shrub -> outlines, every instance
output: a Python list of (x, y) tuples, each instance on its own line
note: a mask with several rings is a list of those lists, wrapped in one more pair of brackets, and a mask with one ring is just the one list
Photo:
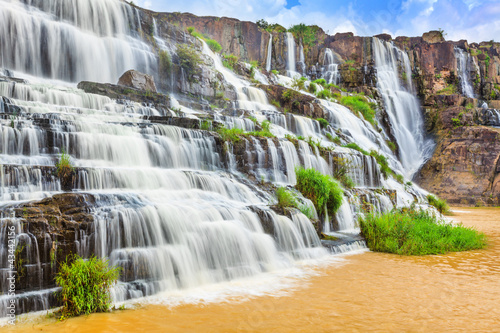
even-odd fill
[(222, 50), (222, 46), (216, 41), (212, 39), (207, 39), (205, 41), (211, 50), (216, 53), (220, 52)]
[(318, 118), (316, 119), (320, 124), (321, 128), (325, 128), (329, 126), (329, 122), (326, 119), (322, 118)]
[(448, 205), (446, 201), (447, 200), (437, 198), (433, 195), (429, 194), (427, 197), (428, 202), (430, 205), (435, 207), (440, 213), (445, 214), (450, 214), (449, 206)]
[(371, 150), (369, 155), (374, 157), (379, 165), (381, 170), (381, 172), (385, 179), (387, 179), (390, 174), (394, 175), (394, 172), (390, 168), (387, 161), (387, 158), (374, 150)]
[(387, 140), (386, 143), (388, 147), (389, 147), (392, 152), (395, 152), (396, 150), (396, 145), (391, 141)]
[(294, 90), (290, 89), (287, 89), (283, 91), (282, 95), (282, 99), (286, 102), (288, 102), (295, 99), (300, 96), (299, 95), (300, 93)]
[(319, 27), (314, 25), (312, 26), (308, 26), (303, 23), (299, 24), (295, 25), (288, 29), (288, 32), (291, 32), (294, 36), (294, 37), (298, 39), (302, 39), (304, 46), (309, 47), (313, 47), (317, 39), (316, 34), (319, 29)]
[(203, 130), (211, 130), (212, 126), (212, 121), (208, 120), (200, 120), (200, 129)]
[(59, 159), (56, 163), (55, 166), (57, 170), (57, 174), (59, 178), (64, 178), (68, 176), (73, 173), (74, 169), (75, 168), (71, 165), (70, 156), (70, 155), (66, 153), (64, 149), (62, 149), (62, 151), (61, 155)]
[(274, 100), (269, 101), (271, 102), (269, 103), (277, 108), (281, 108), (281, 106), (279, 102), (273, 99)]
[(317, 85), (314, 83), (312, 82), (309, 84), (308, 91), (311, 93), (315, 94), (317, 90)]
[(352, 111), (361, 113), (365, 119), (373, 125), (375, 125), (375, 112), (367, 101), (365, 97), (357, 95), (359, 96), (345, 96), (341, 97), (340, 102), (343, 105), (351, 109)]
[(217, 132), (224, 141), (229, 141), (236, 142), (240, 141), (242, 135), (244, 135), (244, 131), (241, 129), (237, 128), (229, 129), (225, 127), (218, 127)]
[(236, 56), (232, 54), (224, 54), (223, 57), (222, 62), (225, 67), (229, 69), (234, 70), (235, 65), (236, 65), (239, 60), (240, 59)]
[(325, 79), (324, 78), (320, 78), (322, 79), (318, 79), (311, 82), (317, 84), (318, 84), (324, 87), (327, 85), (325, 84), (327, 84)]
[(292, 82), (292, 87), (297, 89), (300, 90), (304, 90), (305, 88), (305, 83), (306, 79), (302, 77), (300, 78), (294, 78)]
[(320, 172), (312, 168), (306, 169), (300, 167), (296, 169), (297, 181), (296, 188), (306, 197), (312, 201), (318, 212), (322, 212), (326, 206), (329, 213), (334, 214), (338, 209), (342, 203), (343, 197), (343, 191), (339, 184), (330, 176), (321, 174)]
[(170, 55), (167, 51), (163, 50), (159, 50), (159, 73), (163, 79), (164, 78), (165, 78), (171, 73), (172, 63)]
[(284, 187), (279, 187), (276, 191), (276, 193), (278, 201), (278, 206), (282, 208), (289, 207), (297, 207), (297, 203), (295, 195)]
[(484, 248), (487, 244), (485, 235), (471, 228), (468, 228), (461, 225), (455, 226), (438, 219), (430, 213), (421, 209), (417, 210), (413, 207), (390, 211), (381, 215), (377, 214), (371, 213), (360, 219), (360, 225), (361, 231), (367, 242), (368, 247), (373, 251), (393, 253), (403, 255), (417, 255), (440, 254), (451, 252), (478, 249)]
[(396, 174), (395, 176), (396, 182), (397, 180), (400, 184), (404, 184), (404, 176), (400, 174)]
[(193, 80), (192, 75), (199, 75), (201, 72), (200, 66), (202, 62), (201, 57), (197, 50), (192, 47), (185, 44), (180, 44), (177, 49), (177, 54), (179, 58), (179, 64), (184, 70), (187, 76), (187, 81), (192, 82)]
[(323, 99), (327, 99), (332, 97), (330, 90), (326, 89), (324, 89), (322, 90), (317, 93), (317, 97)]
[(273, 69), (272, 71), (271, 69), (271, 73), (275, 74), (273, 75), (277, 75), (280, 73), (278, 71)]
[(62, 288), (61, 293), (62, 301), (63, 305), (62, 310), (62, 318), (97, 312), (104, 312), (109, 310), (111, 301), (109, 293), (110, 287), (115, 283), (119, 276), (119, 267), (109, 267), (107, 260), (92, 257), (86, 260), (76, 255), (74, 257), (70, 257), (71, 263), (67, 261), (61, 265), (55, 279), (56, 283)]
[(441, 95), (450, 95), (455, 94), (457, 93), (457, 89), (456, 85), (452, 84), (451, 84), (436, 92), (436, 94)]

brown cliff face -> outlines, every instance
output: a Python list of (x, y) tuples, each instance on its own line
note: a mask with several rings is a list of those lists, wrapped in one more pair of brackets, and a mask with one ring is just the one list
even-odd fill
[(439, 141), (434, 156), (421, 170), (419, 182), (423, 187), (441, 196), (453, 204), (476, 205), (500, 205), (500, 166), (499, 162), (500, 154), (500, 129), (476, 126), (474, 127), (461, 127), (451, 130)]

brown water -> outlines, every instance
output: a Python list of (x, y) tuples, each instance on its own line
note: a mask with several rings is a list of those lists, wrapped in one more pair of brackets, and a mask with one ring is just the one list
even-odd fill
[(47, 319), (18, 324), (16, 329), (24, 332), (37, 331), (62, 332), (125, 332), (129, 331), (188, 332), (329, 332), (334, 331), (361, 332), (371, 331), (376, 332), (440, 332), (444, 331), (457, 332), (500, 332), (500, 208), (475, 209), (457, 208), (455, 219), (484, 232), (489, 236), (491, 245), (485, 250), (457, 253), (439, 256), (409, 257), (367, 252), (347, 257), (343, 265), (334, 264), (314, 268), (316, 275), (301, 279), (299, 287), (282, 296), (260, 296), (244, 301), (227, 301), (205, 304), (186, 304), (173, 307), (149, 305), (136, 309), (81, 317), (57, 323)]

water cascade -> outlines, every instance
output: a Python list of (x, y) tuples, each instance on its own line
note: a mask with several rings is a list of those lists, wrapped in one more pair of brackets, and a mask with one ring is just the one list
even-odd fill
[(293, 77), (299, 75), (300, 75), (296, 70), (296, 46), (294, 37), (292, 33), (288, 32), (286, 33), (287, 55), (287, 65), (286, 63), (287, 74), (289, 77)]
[(266, 71), (271, 71), (272, 59), (272, 40), (273, 36), (274, 35), (270, 34), (270, 37), (268, 45), (266, 61)]
[(325, 51), (323, 66), (323, 73), (322, 75), (325, 79), (327, 83), (339, 84), (340, 78), (340, 76), (338, 70), (338, 64), (335, 63), (332, 49), (326, 48)]
[[(428, 140), (424, 137), (423, 117), (420, 108), (419, 103), (414, 93), (411, 77), (412, 72), (407, 54), (390, 43), (378, 39), (373, 37), (373, 49), (377, 73), (377, 87), (382, 96), (389, 118), (394, 130), (394, 135), (399, 146), (400, 159), (409, 178), (415, 173), (432, 152), (433, 145), (432, 141)], [(401, 74), (402, 79), (399, 78), (398, 65), (400, 65), (405, 74)]]
[(470, 57), (468, 53), (463, 51), (461, 48), (455, 47), (454, 50), (455, 56), (457, 60), (457, 64), (458, 74), (460, 79), (461, 91), (465, 96), (470, 98), (474, 98), (474, 91), (471, 82), (470, 75), (471, 61)]

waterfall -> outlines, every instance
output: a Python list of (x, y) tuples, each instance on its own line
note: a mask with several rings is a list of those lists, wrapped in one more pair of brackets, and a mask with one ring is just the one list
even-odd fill
[(454, 49), (454, 53), (457, 60), (457, 65), (458, 75), (459, 75), (462, 94), (470, 98), (474, 98), (474, 93), (470, 77), (471, 60), (469, 54), (460, 48), (456, 47)]
[(273, 36), (274, 35), (270, 34), (270, 37), (268, 45), (266, 63), (266, 71), (271, 71), (272, 59), (272, 42)]
[(297, 75), (301, 75), (296, 72), (296, 61), (295, 50), (296, 52), (295, 40), (293, 34), (289, 32), (286, 33), (287, 55), (287, 63), (286, 67), (288, 76), (293, 77)]
[(113, 0), (88, 0), (84, 1), (74, 0), (0, 0), (0, 66), (39, 77), (75, 82), (86, 80), (115, 83), (126, 70), (133, 69), (148, 73), (156, 72), (156, 57), (148, 45), (134, 36), (138, 26), (135, 9), (124, 2)]
[[(373, 49), (377, 73), (377, 87), (383, 98), (384, 104), (391, 123), (394, 130), (394, 135), (399, 146), (400, 159), (405, 169), (406, 174), (410, 179), (414, 174), (425, 161), (432, 154), (433, 144), (430, 140), (426, 140), (424, 136), (424, 131), (423, 118), (418, 101), (414, 93), (411, 78), (411, 72), (410, 62), (406, 53), (402, 51), (390, 43), (378, 39), (373, 37)], [(398, 65), (400, 65), (405, 74), (402, 76), (405, 82), (401, 82), (399, 78)]]
[(326, 47), (325, 52), (323, 64), (323, 77), (327, 82), (328, 83), (338, 84), (340, 80), (340, 78), (338, 70), (338, 64), (335, 63), (334, 59), (333, 52), (331, 49), (327, 48)]

